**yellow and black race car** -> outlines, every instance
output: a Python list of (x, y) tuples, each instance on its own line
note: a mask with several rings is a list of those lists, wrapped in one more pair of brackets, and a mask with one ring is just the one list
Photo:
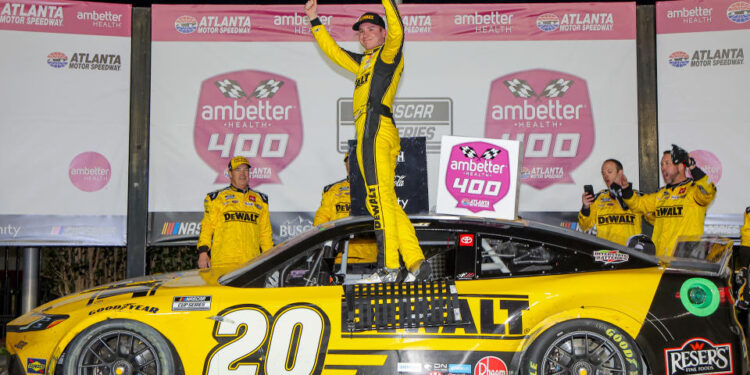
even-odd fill
[(100, 287), (52, 301), (9, 323), (6, 345), (13, 356), (12, 374), (197, 374), (306, 375), (405, 374), (409, 375), (604, 374), (747, 374), (748, 364), (743, 330), (737, 320), (733, 300), (730, 241), (683, 243), (677, 253), (684, 258), (658, 258), (577, 232), (524, 221), (504, 221), (438, 216), (412, 217), (422, 247), (433, 269), (431, 281), (370, 284), (360, 282), (374, 271), (374, 265), (347, 262), (348, 243), (374, 241), (372, 218), (354, 217), (319, 226), (280, 245), (237, 269), (194, 271), (138, 278)]

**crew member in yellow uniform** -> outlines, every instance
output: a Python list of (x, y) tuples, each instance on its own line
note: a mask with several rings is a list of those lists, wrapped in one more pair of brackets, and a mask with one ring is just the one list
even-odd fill
[[(656, 192), (640, 196), (634, 193), (624, 174), (620, 172), (618, 178), (619, 183), (623, 188), (623, 198), (633, 211), (644, 213), (653, 213), (655, 217), (653, 237), (657, 256), (663, 255), (671, 256), (679, 236), (699, 236), (703, 234), (706, 211), (708, 206), (716, 196), (716, 186), (704, 172), (696, 166), (694, 161), (685, 150), (674, 144), (671, 151), (665, 151), (661, 160), (661, 171), (666, 185)], [(692, 178), (688, 178), (685, 173), (686, 169), (690, 170)]]
[[(621, 244), (626, 245), (630, 236), (641, 234), (642, 230), (641, 224), (643, 215), (630, 210), (619, 194), (620, 190), (608, 189), (602, 190), (595, 195), (591, 195), (585, 192), (582, 197), (582, 207), (578, 215), (578, 223), (581, 230), (585, 231), (596, 227), (596, 236)], [(622, 164), (617, 159), (608, 159), (602, 164), (601, 173), (605, 186), (609, 187), (614, 183), (619, 171), (623, 170)]]
[(238, 155), (229, 162), (230, 186), (207, 194), (204, 203), (204, 216), (201, 222), (201, 230), (197, 244), (199, 253), (198, 268), (234, 266), (246, 262), (261, 253), (273, 247), (272, 230), (270, 222), (267, 195), (248, 188), (250, 166), (248, 159)]
[[(349, 180), (348, 177), (324, 187), (320, 206), (316, 212), (314, 219), (313, 224), (317, 225), (341, 218), (350, 216), (351, 202), (351, 196)], [(372, 239), (358, 238), (353, 238), (349, 240), (347, 263), (375, 263), (377, 260), (377, 245)], [(347, 175), (349, 175), (349, 154), (347, 153), (344, 159)], [(336, 263), (341, 263), (341, 252), (336, 256)]]
[(357, 138), (357, 157), (366, 188), (366, 205), (375, 222), (376, 237), (380, 251), (384, 256), (384, 268), (379, 270), (369, 281), (397, 281), (400, 253), (408, 270), (418, 279), (428, 278), (431, 271), (429, 264), (425, 261), (412, 224), (398, 203), (394, 188), (395, 167), (400, 148), (400, 139), (392, 117), (392, 104), (403, 68), (403, 46), (404, 32), (401, 18), (394, 0), (382, 0), (388, 23), (387, 32), (385, 22), (377, 13), (364, 13), (352, 27), (358, 32), (360, 44), (365, 48), (364, 53), (354, 53), (340, 48), (317, 17), (317, 0), (308, 0), (305, 6), (305, 12), (310, 20), (313, 34), (322, 51), (335, 63), (356, 75), (353, 103), (353, 109)]
[(747, 207), (745, 212), (744, 219), (744, 223), (741, 229), (741, 246), (750, 247), (750, 207)]

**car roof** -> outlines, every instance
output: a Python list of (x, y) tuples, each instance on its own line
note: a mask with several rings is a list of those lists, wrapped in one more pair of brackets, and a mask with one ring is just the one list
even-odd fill
[[(523, 219), (510, 220), (439, 214), (408, 215), (416, 229), (427, 223), (440, 223), (445, 225), (490, 227), (523, 228), (530, 228), (547, 234), (581, 240), (596, 245), (600, 245), (601, 249), (616, 250), (623, 252), (652, 264), (658, 265), (658, 258), (624, 246), (588, 234), (565, 228)], [(218, 282), (225, 284), (242, 275), (262, 265), (265, 261), (282, 253), (287, 249), (296, 245), (307, 241), (323, 232), (342, 232), (349, 228), (371, 227), (373, 219), (370, 215), (352, 216), (321, 224), (309, 230), (287, 240), (276, 246), (271, 251), (265, 252), (248, 263), (220, 277)]]

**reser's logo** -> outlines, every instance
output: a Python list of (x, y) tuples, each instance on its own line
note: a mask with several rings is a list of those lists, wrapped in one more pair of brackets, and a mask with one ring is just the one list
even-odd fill
[(681, 347), (665, 349), (665, 354), (667, 365), (667, 375), (678, 375), (689, 374), (693, 375), (712, 374), (733, 374), (732, 349), (731, 344), (714, 344), (706, 339), (702, 338), (692, 338), (685, 342)]
[(543, 189), (555, 183), (573, 183), (570, 174), (592, 153), (594, 141), (594, 125), (587, 83), (582, 78), (558, 71), (538, 69), (513, 73), (493, 80), (491, 84), (485, 123), (485, 138), (515, 139), (524, 144), (524, 156), (521, 178), (523, 183), (538, 189)]
[(278, 176), (299, 154), (303, 142), (302, 121), (296, 82), (290, 78), (267, 72), (244, 70), (211, 77), (202, 82), (196, 115), (194, 134), (194, 145), (199, 156), (218, 173), (215, 183), (228, 183), (229, 179), (226, 173), (228, 161), (235, 156), (243, 156), (249, 159), (252, 165), (249, 184), (254, 187), (264, 183), (280, 183)]

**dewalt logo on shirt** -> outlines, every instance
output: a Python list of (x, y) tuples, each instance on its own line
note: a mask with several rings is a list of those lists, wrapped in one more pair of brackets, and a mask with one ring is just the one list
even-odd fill
[(683, 213), (683, 206), (668, 206), (666, 207), (658, 207), (656, 210), (655, 215), (657, 218), (664, 217), (683, 217), (682, 211)]
[(250, 223), (256, 223), (259, 215), (246, 212), (236, 211), (234, 212), (227, 212), (223, 214), (225, 222), (236, 221)]
[(632, 214), (613, 214), (609, 215), (601, 215), (597, 217), (598, 225), (619, 224), (634, 224), (636, 216)]

